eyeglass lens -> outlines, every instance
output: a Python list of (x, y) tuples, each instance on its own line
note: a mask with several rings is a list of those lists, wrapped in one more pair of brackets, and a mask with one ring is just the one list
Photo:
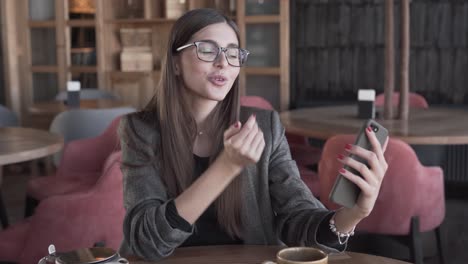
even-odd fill
[[(199, 59), (204, 61), (211, 62), (215, 60), (220, 52), (220, 48), (216, 44), (208, 42), (197, 42), (197, 54)], [(241, 52), (242, 52), (239, 48), (231, 47), (227, 47), (224, 52), (226, 59), (230, 65), (235, 66), (240, 66), (242, 62), (242, 56)]]

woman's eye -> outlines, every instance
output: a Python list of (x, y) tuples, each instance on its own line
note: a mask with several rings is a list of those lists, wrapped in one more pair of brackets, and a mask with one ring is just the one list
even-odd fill
[(212, 49), (202, 49), (201, 52), (204, 53), (208, 53), (206, 54), (210, 53), (214, 53), (216, 52)]
[(234, 52), (228, 52), (227, 54), (229, 58), (238, 58), (239, 56), (237, 52), (233, 51)]

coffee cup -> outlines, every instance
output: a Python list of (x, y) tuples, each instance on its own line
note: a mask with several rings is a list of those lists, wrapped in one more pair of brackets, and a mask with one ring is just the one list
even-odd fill
[(290, 247), (281, 250), (277, 253), (276, 258), (276, 262), (270, 261), (266, 261), (261, 264), (328, 264), (328, 255), (324, 252), (316, 248), (310, 247)]

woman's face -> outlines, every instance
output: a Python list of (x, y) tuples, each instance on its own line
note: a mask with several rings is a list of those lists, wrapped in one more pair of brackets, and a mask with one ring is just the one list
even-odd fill
[[(179, 52), (180, 56), (176, 60), (176, 71), (182, 77), (186, 90), (193, 99), (198, 99), (221, 102), (230, 90), (234, 82), (239, 74), (240, 68), (229, 65), (226, 59), (225, 53), (221, 52), (213, 62), (202, 61), (197, 56), (197, 46), (191, 46)], [(205, 41), (214, 43), (219, 47), (239, 47), (238, 40), (234, 31), (228, 24), (223, 22), (210, 25), (202, 29), (193, 35), (188, 44), (198, 41)]]

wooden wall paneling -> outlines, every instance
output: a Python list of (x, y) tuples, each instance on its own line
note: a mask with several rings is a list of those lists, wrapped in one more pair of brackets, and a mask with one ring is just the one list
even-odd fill
[(447, 2), (441, 2), (439, 5), (440, 11), (439, 30), (437, 36), (437, 42), (439, 47), (444, 48), (450, 47), (452, 43), (452, 33), (451, 33), (453, 29), (452, 18), (452, 4), (451, 4)]
[(452, 51), (449, 49), (442, 49), (438, 52), (440, 52), (440, 76), (441, 74), (440, 80), (439, 87), (444, 87), (447, 93), (447, 96), (451, 96), (452, 84), (453, 77), (452, 60), (453, 60)]
[(426, 25), (425, 27), (426, 21), (426, 4), (422, 3), (414, 2), (415, 3), (411, 3), (411, 22), (410, 22), (413, 28), (417, 28), (419, 30), (413, 30), (411, 33), (411, 43), (412, 47), (422, 47), (425, 45), (424, 40), (424, 36), (426, 33)]
[(453, 94), (454, 102), (459, 104), (464, 102), (465, 91), (468, 79), (466, 77), (468, 68), (467, 59), (467, 51), (458, 47), (455, 51), (454, 76), (458, 76), (458, 78), (454, 78), (453, 89)]
[(339, 56), (340, 56), (339, 52), (339, 48), (333, 47), (331, 47), (328, 54), (329, 54), (328, 74), (329, 78), (329, 82), (328, 86), (329, 90), (339, 90), (340, 86), (339, 81), (340, 83), (340, 73), (339, 75), (340, 61)]

